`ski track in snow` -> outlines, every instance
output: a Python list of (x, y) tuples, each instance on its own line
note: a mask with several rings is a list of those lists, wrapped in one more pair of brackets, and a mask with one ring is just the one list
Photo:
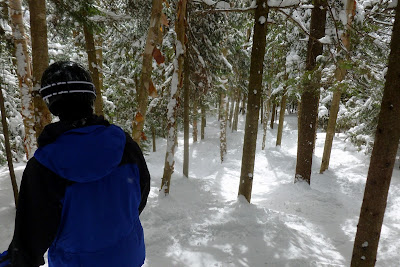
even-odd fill
[[(238, 132), (227, 131), (227, 144), (228, 152), (224, 163), (220, 164), (219, 145), (219, 122), (213, 117), (207, 118), (206, 139), (195, 143), (190, 142), (189, 179), (182, 176), (183, 133), (179, 131), (179, 142), (175, 156), (175, 172), (172, 177), (170, 196), (165, 196), (159, 192), (165, 159), (166, 140), (157, 139), (157, 153), (150, 152), (146, 158), (152, 178), (152, 186), (147, 205), (141, 217), (145, 233), (147, 257), (144, 267), (171, 267), (175, 266), (206, 267), (230, 267), (287, 266), (291, 267), (324, 266), (349, 266), (370, 158), (361, 153), (340, 134), (335, 136), (329, 169), (322, 176), (319, 172), (325, 138), (325, 133), (318, 133), (312, 171), (311, 187), (303, 183), (293, 184), (296, 163), (297, 143), (297, 116), (286, 115), (281, 148), (275, 146), (277, 124), (273, 130), (268, 128), (266, 149), (261, 151), (262, 131), (261, 125), (259, 131), (251, 205), (242, 197), (237, 197), (239, 183), (244, 127), (244, 116), (240, 116)], [(400, 246), (400, 173), (397, 160), (393, 175), (379, 248), (377, 266), (398, 266)], [(13, 205), (11, 185), (6, 167), (0, 167), (0, 252), (6, 249), (12, 236), (15, 212)], [(16, 164), (16, 176), (21, 177), (24, 164)]]

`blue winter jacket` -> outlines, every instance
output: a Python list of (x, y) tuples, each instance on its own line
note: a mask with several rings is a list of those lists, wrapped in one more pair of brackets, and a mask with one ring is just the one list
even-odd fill
[[(146, 204), (150, 178), (143, 156), (137, 144), (120, 128), (105, 121), (81, 127), (65, 127), (56, 135), (55, 140), (38, 148), (33, 159), (29, 161), (22, 180), (36, 181), (40, 184), (46, 183), (47, 189), (37, 189), (40, 185), (29, 186), (27, 181), (21, 186), (22, 202), (18, 206), (14, 239), (10, 246), (12, 262), (17, 266), (38, 266), (43, 263), (43, 250), (48, 248), (49, 267), (79, 266), (88, 267), (134, 267), (143, 265), (145, 257), (145, 249), (143, 231), (139, 218), (139, 214)], [(36, 204), (39, 208), (53, 210), (42, 213), (37, 209), (38, 215), (52, 221), (48, 231), (41, 229), (34, 229), (17, 220), (29, 217), (23, 209), (32, 209), (32, 204), (26, 204), (24, 199), (32, 199), (32, 191), (37, 191), (41, 194), (55, 195)], [(37, 245), (42, 246), (42, 250), (30, 247), (31, 238), (38, 238), (42, 239)], [(45, 228), (48, 221), (41, 224), (43, 220), (39, 219), (37, 225)], [(32, 230), (41, 232), (35, 234)]]

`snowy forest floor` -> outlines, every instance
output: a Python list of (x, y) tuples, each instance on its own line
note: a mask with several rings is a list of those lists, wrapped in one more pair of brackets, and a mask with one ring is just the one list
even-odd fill
[[(165, 139), (157, 139), (157, 153), (150, 152), (146, 158), (152, 178), (152, 186), (147, 206), (140, 217), (144, 228), (147, 253), (145, 267), (171, 267), (175, 266), (204, 267), (240, 267), (285, 266), (295, 267), (318, 266), (349, 266), (370, 158), (359, 151), (340, 134), (335, 136), (329, 170), (321, 175), (319, 171), (326, 133), (318, 133), (312, 170), (311, 187), (304, 183), (293, 183), (295, 171), (297, 147), (297, 116), (288, 114), (285, 119), (282, 147), (275, 147), (277, 126), (272, 130), (268, 128), (266, 149), (261, 151), (262, 129), (260, 125), (256, 156), (252, 198), (252, 203), (248, 204), (244, 198), (237, 196), (239, 182), (244, 131), (244, 116), (240, 117), (239, 130), (233, 134), (228, 130), (227, 142), (228, 152), (225, 162), (221, 164), (219, 150), (219, 123), (215, 117), (208, 117), (205, 140), (190, 144), (189, 180), (182, 175), (183, 144), (183, 133), (179, 132), (179, 143), (176, 154), (175, 172), (172, 177), (170, 195), (166, 197), (159, 193), (164, 163), (166, 144)], [(392, 179), (379, 248), (377, 266), (397, 267), (400, 261), (400, 172), (397, 160)], [(0, 167), (0, 252), (6, 249), (12, 236), (15, 212), (7, 167)], [(21, 177), (25, 165), (20, 164), (16, 166), (17, 177)]]

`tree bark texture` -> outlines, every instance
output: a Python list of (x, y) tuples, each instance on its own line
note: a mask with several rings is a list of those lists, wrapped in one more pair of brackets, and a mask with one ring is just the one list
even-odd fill
[(283, 92), (283, 94), (281, 100), (279, 118), (279, 122), (277, 135), (276, 146), (281, 146), (282, 137), (283, 131), (283, 126), (285, 113), (286, 109), (287, 95), (287, 90), (286, 88)]
[(154, 126), (152, 126), (152, 142), (153, 152), (156, 152), (156, 130)]
[(235, 99), (233, 96), (232, 99), (231, 97), (229, 101), (230, 103), (229, 117), (228, 121), (229, 119), (229, 127), (232, 128), (233, 118), (234, 111), (235, 105)]
[(153, 52), (157, 44), (157, 40), (159, 39), (160, 32), (160, 28), (162, 9), (162, 4), (163, 0), (152, 0), (152, 9), (151, 13), (149, 30), (147, 36), (143, 54), (142, 68), (139, 87), (137, 89), (137, 111), (134, 119), (132, 123), (133, 131), (133, 139), (139, 144), (140, 144), (145, 121), (148, 104), (149, 89), (152, 82), (151, 76), (152, 72)]
[(101, 37), (98, 37), (95, 41), (95, 45), (96, 57), (99, 73), (99, 87), (101, 92), (103, 92), (104, 85), (103, 82), (103, 41)]
[(247, 111), (246, 118), (244, 140), (243, 149), (241, 170), (239, 190), (238, 194), (244, 196), (250, 204), (254, 169), (256, 145), (258, 128), (259, 110), (260, 99), (262, 94), (262, 84), (263, 66), (266, 43), (267, 23), (262, 23), (261, 17), (267, 18), (269, 10), (267, 3), (267, 0), (257, 0), (257, 7), (255, 11), (255, 17), (253, 43), (251, 58), (249, 83)]
[(264, 116), (264, 103), (263, 94), (260, 99), (260, 106), (261, 110), (260, 115), (260, 122), (261, 126), (263, 124)]
[(227, 115), (229, 107), (229, 102), (226, 96), (225, 92), (221, 92), (221, 99), (219, 111), (221, 117), (220, 122), (220, 155), (221, 163), (224, 162), (225, 157), (227, 152), (227, 142), (226, 138), (227, 122)]
[(51, 122), (52, 118), (51, 113), (39, 93), (41, 77), (44, 71), (48, 66), (49, 59), (48, 52), (47, 34), (46, 13), (46, 7), (45, 0), (28, 0), (31, 17), (30, 15), (31, 38), (32, 46), (32, 58), (33, 80), (33, 97), (35, 112), (35, 127), (36, 137), (40, 137), (39, 136), (45, 126)]
[(243, 116), (246, 112), (246, 107), (247, 109), (246, 104), (247, 97), (245, 93), (243, 93), (242, 104), (242, 110), (241, 112)]
[(272, 129), (274, 128), (275, 116), (276, 106), (275, 97), (275, 95), (272, 99), (273, 102), (271, 118), (270, 127)]
[(21, 100), (21, 113), (23, 120), (25, 134), (24, 141), (24, 145), (27, 159), (30, 159), (33, 155), (36, 149), (36, 137), (34, 128), (35, 124), (34, 107), (32, 96), (33, 85), (32, 80), (31, 64), (27, 48), (27, 42), (25, 38), (25, 33), (22, 15), (21, 0), (9, 0), (9, 9), (14, 40), (17, 63), (17, 72), (19, 81)]
[(93, 80), (93, 84), (95, 85), (96, 93), (97, 96), (95, 102), (95, 114), (103, 116), (104, 115), (103, 108), (102, 91), (101, 93), (100, 76), (98, 67), (98, 62), (96, 56), (96, 51), (95, 44), (94, 35), (91, 29), (89, 29), (87, 25), (83, 25), (84, 30), (85, 42), (86, 51), (88, 56), (88, 60), (89, 70)]
[(6, 154), (8, 165), (11, 182), (13, 190), (15, 205), (17, 208), (18, 200), (18, 186), (16, 180), (16, 178), (13, 165), (11, 147), (10, 145), (9, 134), (8, 126), (6, 117), (6, 113), (4, 103), (4, 98), (1, 87), (0, 85), (0, 104), (1, 118), (2, 122), (5, 145)]
[(241, 93), (240, 95), (240, 90), (238, 87), (236, 90), (236, 100), (234, 114), (232, 126), (232, 132), (235, 131), (237, 131), (238, 122), (239, 114), (240, 99)]
[(365, 189), (363, 201), (361, 209), (353, 251), (351, 266), (356, 267), (360, 266), (367, 267), (375, 265), (379, 240), (386, 206), (388, 193), (400, 137), (400, 35), (400, 4), (396, 8), (395, 22), (393, 28), (388, 68), (384, 90), (372, 154)]
[[(340, 102), (341, 96), (341, 89), (337, 88), (334, 92), (329, 114), (329, 118), (326, 132), (326, 136), (320, 172), (321, 173), (328, 169), (329, 165), (333, 139), (335, 132), (336, 125)], [(346, 30), (341, 37), (342, 41), (348, 53), (350, 50), (350, 39), (351, 25), (354, 18), (356, 7), (355, 1), (348, 0), (345, 9), (347, 17)], [(338, 66), (335, 72), (335, 77), (338, 82), (343, 81), (346, 75), (346, 71), (341, 65), (343, 62), (343, 60), (339, 60)]]
[(264, 115), (263, 126), (263, 135), (262, 146), (262, 150), (264, 150), (266, 145), (266, 138), (268, 125), (270, 109), (271, 101), (270, 97), (271, 93), (270, 85), (268, 83), (267, 92), (266, 103), (266, 107), (264, 108), (264, 112), (263, 117)]
[(300, 118), (301, 126), (299, 126), (298, 139), (297, 160), (296, 167), (295, 182), (299, 180), (303, 180), (310, 184), (311, 171), (313, 150), (315, 139), (316, 124), (318, 112), (320, 80), (320, 73), (317, 69), (316, 58), (323, 53), (323, 45), (316, 40), (325, 36), (326, 12), (326, 0), (316, 0), (311, 14), (310, 35), (311, 35), (308, 42), (306, 68), (307, 71), (311, 77), (305, 77), (305, 80), (303, 84), (303, 91), (301, 97), (301, 105)]
[(298, 133), (300, 132), (301, 124), (301, 100), (298, 100), (297, 111), (298, 128)]
[(324, 171), (328, 169), (329, 165), (332, 146), (334, 136), (335, 132), (337, 118), (339, 109), (341, 95), (341, 91), (342, 90), (338, 89), (333, 92), (333, 94), (332, 103), (330, 109), (329, 118), (327, 128), (323, 154), (320, 170), (321, 175)]
[(221, 104), (223, 100), (222, 99), (222, 98), (221, 91), (218, 95), (218, 101), (219, 99), (217, 107), (218, 109), (218, 121), (222, 120), (221, 119)]
[(179, 0), (177, 7), (177, 20), (175, 26), (176, 38), (176, 47), (174, 63), (174, 71), (172, 79), (170, 98), (167, 109), (167, 117), (168, 123), (167, 127), (168, 131), (167, 143), (167, 147), (164, 170), (161, 187), (165, 194), (169, 194), (171, 178), (174, 168), (175, 159), (174, 158), (176, 143), (175, 141), (177, 136), (176, 127), (176, 121), (180, 88), (182, 80), (182, 76), (185, 50), (185, 15), (186, 17), (187, 0)]
[(196, 94), (194, 94), (193, 99), (193, 133), (192, 131), (193, 141), (194, 143), (198, 141), (198, 107), (197, 98)]
[[(203, 100), (201, 103), (201, 140), (204, 140), (205, 139), (205, 135), (206, 119), (206, 108)], [(203, 98), (204, 100), (204, 97)]]
[(190, 70), (189, 61), (187, 57), (186, 58), (184, 62), (183, 79), (183, 98), (184, 112), (183, 116), (184, 132), (184, 147), (183, 170), (183, 175), (187, 177), (188, 179), (189, 167), (189, 138), (190, 132), (189, 134), (190, 122), (189, 116), (190, 108), (190, 79), (189, 81), (190, 74)]
[(226, 115), (227, 117), (226, 116), (227, 126), (228, 126), (229, 117), (228, 116), (231, 105), (230, 106), (231, 99), (229, 96), (228, 98), (225, 94), (226, 99), (225, 100), (225, 104), (226, 108), (225, 106), (226, 111)]

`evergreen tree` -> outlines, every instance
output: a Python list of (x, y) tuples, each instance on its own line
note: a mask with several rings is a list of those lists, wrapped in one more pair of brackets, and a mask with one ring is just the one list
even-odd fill
[(41, 77), (44, 71), (48, 66), (49, 61), (48, 50), (46, 14), (46, 4), (45, 0), (29, 0), (30, 22), (31, 33), (32, 51), (33, 86), (33, 97), (35, 112), (35, 127), (36, 137), (40, 137), (39, 136), (45, 126), (50, 123), (52, 119), (51, 114), (39, 93), (40, 83)]
[(248, 104), (247, 102), (248, 110), (246, 116), (245, 130), (243, 150), (239, 190), (239, 195), (243, 195), (250, 203), (251, 196), (254, 168), (255, 154), (258, 128), (259, 108), (260, 100), (262, 93), (262, 82), (263, 66), (266, 42), (267, 26), (267, 21), (269, 9), (266, 0), (258, 0), (254, 18), (254, 31), (250, 70), (249, 85)]
[(163, 63), (164, 59), (160, 51), (157, 47), (159, 44), (160, 37), (162, 37), (162, 33), (160, 30), (161, 18), (163, 14), (162, 11), (162, 0), (153, 0), (150, 20), (150, 24), (144, 49), (141, 74), (139, 82), (139, 86), (137, 89), (137, 101), (138, 107), (133, 124), (133, 139), (139, 144), (141, 142), (148, 104), (148, 96), (150, 90), (155, 90), (153, 82), (151, 78), (153, 61), (153, 56), (156, 57), (157, 63)]
[(32, 90), (33, 90), (31, 66), (24, 26), (22, 14), (23, 14), (22, 5), (20, 0), (10, 0), (9, 5), (10, 17), (15, 47), (16, 67), (19, 80), (21, 100), (21, 114), (23, 118), (24, 128), (24, 145), (27, 159), (30, 159), (33, 155), (36, 149), (36, 139), (34, 127), (35, 123), (34, 108), (32, 98)]
[(298, 144), (295, 182), (302, 180), (310, 183), (313, 150), (314, 148), (316, 128), (316, 121), (318, 109), (321, 72), (318, 68), (317, 57), (323, 53), (323, 45), (317, 40), (325, 36), (325, 30), (327, 2), (324, 0), (315, 1), (311, 16), (310, 31), (310, 35), (308, 43), (306, 66), (306, 71), (304, 79), (303, 90), (301, 97), (301, 108), (299, 116), (300, 122), (298, 134)]
[(390, 50), (388, 69), (384, 91), (374, 143), (362, 205), (354, 245), (351, 266), (374, 266), (376, 261), (378, 247), (387, 200), (388, 193), (400, 137), (400, 64), (400, 5), (397, 5)]
[(178, 103), (178, 99), (180, 91), (180, 87), (182, 86), (182, 78), (185, 49), (185, 20), (187, 4), (187, 0), (179, 0), (176, 11), (177, 17), (175, 33), (176, 32), (175, 54), (174, 65), (174, 71), (170, 90), (170, 99), (168, 104), (167, 117), (168, 124), (167, 129), (168, 132), (167, 137), (167, 149), (165, 159), (164, 172), (162, 180), (161, 188), (165, 194), (169, 194), (171, 177), (174, 170), (175, 157), (174, 159), (176, 143), (176, 123)]

